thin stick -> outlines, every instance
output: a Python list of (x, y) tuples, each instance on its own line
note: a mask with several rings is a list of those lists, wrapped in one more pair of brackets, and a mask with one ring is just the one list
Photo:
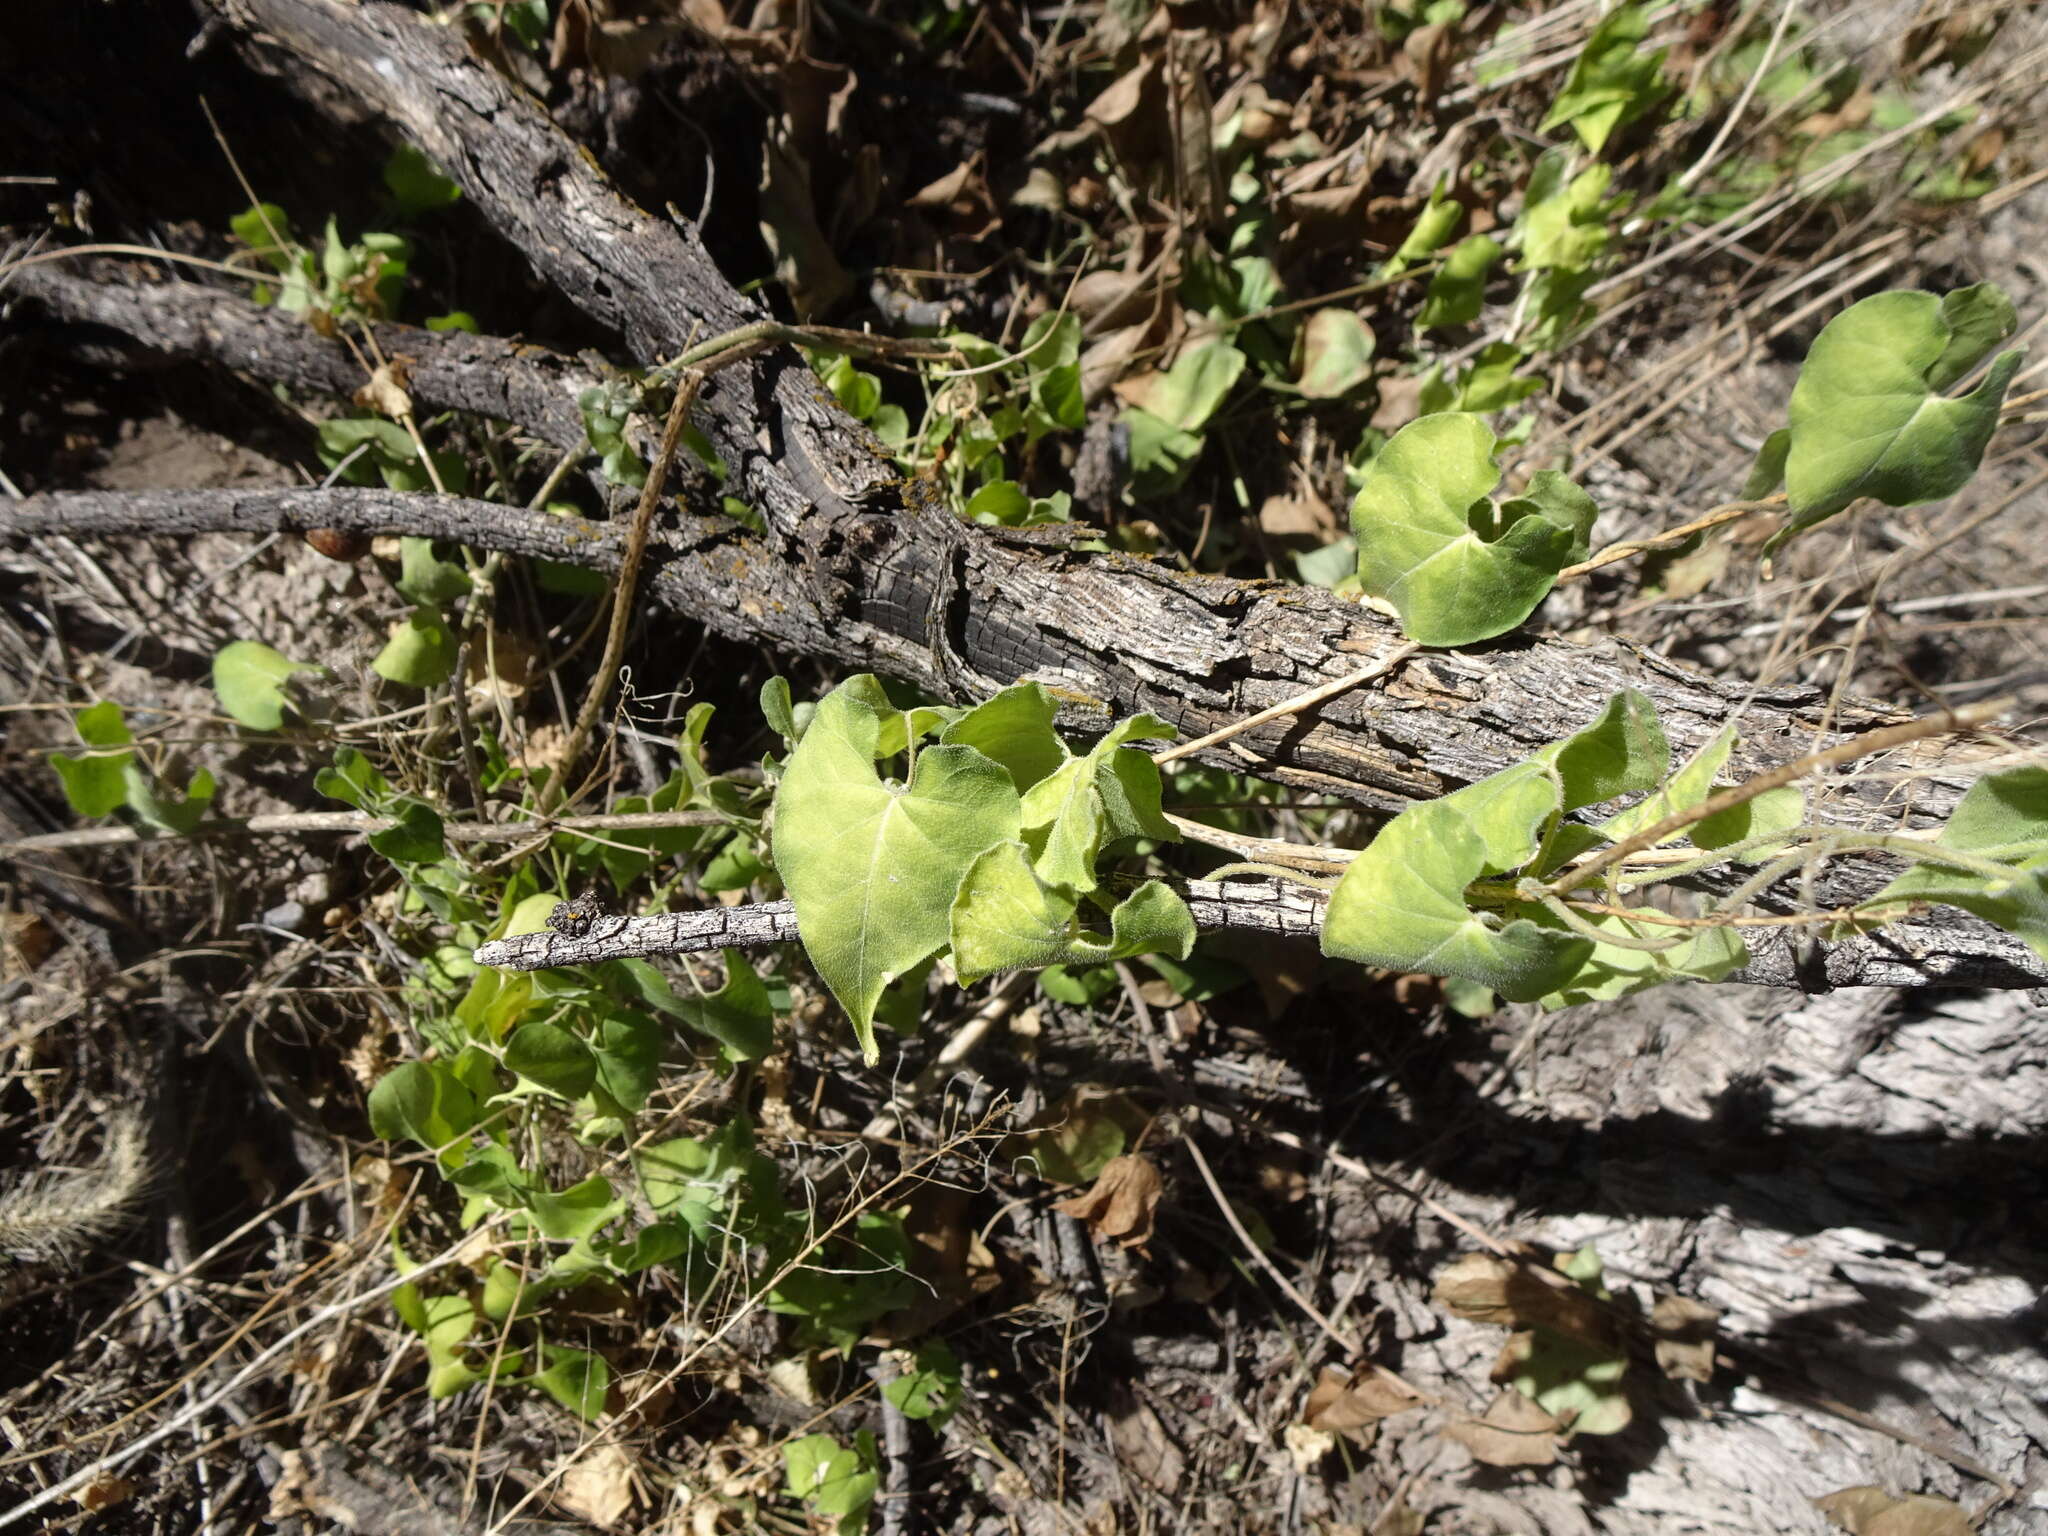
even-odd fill
[(1557, 576), (1558, 583), (1574, 580), (1593, 571), (1640, 553), (1680, 543), (1694, 534), (1761, 510), (1766, 510), (1785, 501), (1784, 493), (1761, 499), (1724, 504), (1683, 525), (1643, 539), (1620, 542), (1606, 547), (1583, 562), (1564, 568)]
[(1294, 1286), (1253, 1239), (1222, 1190), (1205, 1156), (1191, 1134), (1183, 1132), (1181, 1140), (1225, 1221), (1255, 1264), (1280, 1287), (1284, 1294), (1339, 1347), (1347, 1360), (1358, 1360), (1363, 1354), (1362, 1346), (1339, 1330), (1332, 1321)]
[(649, 469), (625, 540), (618, 575), (612, 591), (609, 625), (602, 658), (573, 726), (559, 764), (538, 800), (543, 813), (560, 803), (566, 786), (610, 692), (610, 685), (622, 657), (640, 571), (656, 506), (659, 502), (693, 402), (705, 378), (704, 370), (689, 368), (679, 378), (657, 454)]
[(1162, 766), (1235, 737), (1267, 722), (1293, 715), (1385, 674), (1422, 648), (1416, 643), (1404, 642), (1382, 659), (1355, 673), (1319, 686), (1196, 739), (1154, 753), (1154, 762)]
[[(200, 824), (189, 833), (166, 836), (118, 825), (77, 829), (0, 842), (0, 856), (10, 857), (37, 852), (176, 841), (197, 837), (236, 834), (373, 834), (398, 825), (393, 819), (354, 812), (311, 812), (265, 815)], [(676, 811), (575, 816), (503, 823), (445, 822), (441, 832), (449, 841), (489, 843), (517, 841), (561, 831), (626, 831), (727, 824), (731, 818), (717, 811)]]
[(1808, 774), (1926, 738), (1971, 729), (1997, 719), (2018, 702), (2013, 696), (1977, 703), (1869, 733), (1826, 750), (1803, 756), (1711, 797), (1692, 808), (1676, 812), (1609, 847), (1593, 859), (1568, 870), (1548, 887), (1558, 897), (1586, 884), (1631, 855), (1656, 844), (1684, 828), (1745, 803), (1767, 791), (1788, 784)]

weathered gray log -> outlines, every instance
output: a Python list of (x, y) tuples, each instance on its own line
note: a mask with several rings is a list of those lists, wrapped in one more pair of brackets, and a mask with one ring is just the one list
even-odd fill
[[(1062, 683), (1102, 718), (1148, 708), (1196, 735), (1348, 670), (1396, 643), (1387, 620), (1316, 590), (1197, 576), (1139, 559), (1058, 549), (1060, 534), (969, 529), (904, 499), (902, 481), (865, 428), (845, 415), (800, 361), (782, 351), (722, 371), (707, 384), (697, 418), (731, 473), (727, 489), (760, 511), (771, 532), (761, 541), (736, 526), (688, 528), (679, 544), (768, 588), (751, 620), (764, 620), (787, 595), (773, 569), (802, 568), (810, 614), (758, 629), (781, 644), (792, 626), (806, 635), (793, 648), (887, 670), (953, 697), (1031, 675)], [(466, 49), (456, 29), (423, 26), (412, 13), (379, 3), (339, 6), (321, 0), (216, 0), (222, 12), (258, 42), (282, 45), (291, 77), (315, 68), (417, 141), (550, 284), (620, 334), (644, 363), (765, 316), (725, 282), (689, 226), (656, 220), (627, 201), (533, 102)], [(1766, 689), (1746, 712), (1747, 682), (1717, 680), (1619, 643), (1590, 648), (1522, 637), (1407, 667), (1385, 690), (1335, 701), (1309, 720), (1240, 742), (1231, 758), (1281, 781), (1343, 794), (1389, 810), (1490, 773), (1590, 719), (1619, 686), (1640, 686), (1659, 700), (1677, 743), (1690, 747), (1739, 715), (1747, 741), (1736, 767), (1761, 768), (1817, 744), (1829, 726), (1849, 731), (1898, 717), (1866, 704), (1835, 711), (1821, 687)], [(1955, 776), (1927, 785), (1928, 808), (1939, 817), (1958, 790)]]
[[(299, 316), (255, 304), (241, 294), (188, 282), (98, 280), (46, 261), (14, 271), (0, 297), (74, 328), (57, 336), (96, 354), (111, 348), (116, 360), (134, 365), (153, 360), (211, 362), (298, 389), (349, 397), (367, 382), (359, 357), (338, 339), (322, 337)], [(563, 452), (585, 442), (577, 395), (601, 380), (602, 364), (494, 337), (387, 324), (371, 328), (383, 356), (404, 362), (410, 394), (433, 410), (455, 410), (515, 423)]]
[[(1062, 548), (1068, 529), (1026, 534), (967, 528), (946, 513), (904, 500), (893, 469), (801, 364), (772, 354), (715, 376), (698, 417), (731, 471), (729, 487), (763, 512), (765, 537), (723, 517), (682, 517), (664, 533), (656, 599), (721, 631), (905, 678), (945, 697), (971, 698), (1028, 675), (1058, 689), (1077, 728), (1147, 709), (1198, 735), (1384, 655), (1399, 638), (1379, 616), (1317, 590), (1194, 576), (1149, 561)], [(544, 275), (650, 358), (760, 316), (722, 280), (691, 233), (650, 218), (620, 197), (538, 108), (462, 48), (457, 36), (389, 6), (336, 7), (313, 0), (233, 0), (239, 23), (285, 44), (415, 136)], [(1480, 651), (1417, 658), (1385, 681), (1229, 743), (1208, 760), (1391, 810), (1491, 773), (1590, 720), (1617, 688), (1639, 687), (1657, 701), (1677, 747), (1693, 747), (1733, 718), (1744, 734), (1733, 768), (1752, 772), (1896, 715), (1855, 702), (1837, 709), (1820, 687), (1749, 691), (1616, 641), (1589, 648), (1524, 635)], [(228, 502), (61, 499), (0, 514), (0, 531), (177, 532), (227, 528), (359, 526), (440, 536), (607, 568), (614, 556), (599, 526), (417, 499), (321, 506), (220, 493)], [(1832, 785), (1826, 818), (1850, 826), (1931, 825), (1952, 807), (1965, 779), (1934, 747), (1910, 759), (1916, 777)], [(1911, 926), (1894, 933), (1923, 954), (1922, 977), (2038, 976), (2034, 958), (2015, 944), (1958, 957)], [(490, 397), (529, 402), (528, 424), (557, 440), (571, 434), (563, 408), (578, 381), (543, 353), (541, 376)], [(1833, 906), (1869, 891), (1851, 877), (1817, 893)], [(492, 371), (516, 365), (518, 348), (480, 344)], [(436, 371), (414, 375), (423, 399)]]
[[(1211, 613), (1211, 643), (1249, 647), (1270, 669), (1257, 703), (1271, 703), (1315, 677), (1307, 672), (1282, 688), (1289, 639), (1306, 614), (1366, 628), (1360, 610), (1329, 595), (1266, 583), (1204, 582), (1201, 590), (1236, 589), (1241, 619), (1183, 605), (1184, 577), (1147, 561), (1078, 556), (1024, 542), (982, 537), (956, 545), (988, 605), (1039, 605), (1046, 646), (1095, 638), (1103, 666), (1116, 666), (1123, 691), (1108, 695), (1116, 714), (1147, 708), (1198, 730), (1210, 722), (1168, 692), (1159, 653), (1171, 654), (1198, 614)], [(65, 493), (0, 506), (0, 534), (155, 535), (337, 528), (372, 533), (412, 533), (613, 571), (619, 551), (608, 525), (471, 500), (338, 488), (330, 490)], [(1589, 721), (1615, 688), (1640, 685), (1658, 701), (1679, 743), (1701, 739), (1718, 725), (1711, 706), (1729, 693), (1681, 686), (1687, 675), (1621, 648), (1581, 648), (1578, 687), (1570, 713), (1537, 699), (1546, 682), (1530, 658), (1542, 652), (1555, 664), (1566, 647), (1533, 645), (1492, 653), (1501, 679), (1524, 692), (1526, 717), (1543, 713), (1544, 727), (1492, 719), (1448, 716), (1430, 701), (1445, 669), (1483, 677), (1481, 657), (1460, 653), (1412, 658), (1391, 675), (1384, 693), (1332, 700), (1320, 713), (1352, 713), (1349, 730), (1323, 723), (1291, 732), (1294, 742), (1326, 741), (1343, 753), (1316, 759), (1355, 770), (1352, 777), (1273, 766), (1236, 739), (1203, 755), (1210, 760), (1382, 804), (1391, 799), (1357, 769), (1391, 739), (1428, 749), (1431, 723), (1462, 726), (1476, 778)], [(665, 535), (646, 587), (654, 600), (724, 632), (913, 678), (936, 690), (966, 698), (1028, 675), (1072, 689), (1074, 671), (1033, 665), (1034, 652), (1016, 655), (1013, 670), (990, 677), (832, 602), (812, 566), (776, 559), (787, 546), (751, 534), (725, 517), (683, 517)], [(2038, 986), (2048, 981), (2048, 966), (2017, 940), (1952, 909), (1938, 909), (1865, 939), (1814, 949), (1792, 934), (1758, 934), (1744, 978), (1813, 990), (1860, 984)], [(1874, 865), (1839, 863), (1814, 884), (1813, 900), (1834, 909), (1871, 895), (1884, 876)], [(1755, 700), (1742, 718), (1789, 758), (1807, 739), (1796, 731), (1797, 714)], [(1896, 825), (1900, 810), (1847, 794), (1819, 809), (1826, 821), (1874, 829)], [(1353, 669), (1362, 650), (1317, 650), (1311, 630), (1299, 642), (1305, 655), (1338, 656)], [(965, 535), (959, 524), (933, 519), (934, 541)], [(1121, 616), (1125, 654), (1110, 649), (1115, 616)], [(1920, 804), (1952, 804), (1957, 783), (1935, 781), (1947, 794)], [(906, 562), (924, 547), (913, 540), (897, 546)], [(1398, 639), (1380, 632), (1381, 654)]]
[[(1896, 929), (1823, 946), (1812, 960), (1799, 933), (1782, 929), (1748, 930), (1751, 962), (1724, 980), (1812, 990), (1841, 986), (1917, 986), (1954, 984), (1966, 978), (1979, 984), (2029, 986), (2048, 979), (2048, 970), (2014, 974), (2001, 934), (1985, 925), (1964, 926), (1952, 933), (1942, 923), (1944, 948), (1939, 955), (1917, 954)], [(587, 965), (613, 959), (796, 942), (801, 936), (793, 904), (783, 900), (736, 907), (594, 918), (570, 931), (536, 932), (487, 943), (474, 952), (478, 964), (517, 970)], [(1198, 928), (1205, 932), (1232, 931), (1281, 938), (1315, 939), (1320, 933), (1328, 898), (1313, 890), (1259, 881), (1187, 882), (1179, 887)]]

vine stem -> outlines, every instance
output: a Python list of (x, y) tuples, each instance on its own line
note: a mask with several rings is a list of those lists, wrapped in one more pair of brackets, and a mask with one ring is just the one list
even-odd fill
[(1675, 812), (1607, 848), (1595, 857), (1564, 872), (1546, 888), (1558, 898), (1590, 883), (1622, 861), (1703, 820), (1746, 803), (1767, 792), (1822, 769), (1843, 764), (1925, 738), (1971, 729), (1994, 721), (2018, 702), (2012, 695), (1973, 705), (1968, 705), (1868, 733), (1828, 749), (1800, 757), (1713, 796), (1691, 808)]
[(1385, 674), (1422, 648), (1416, 642), (1404, 642), (1378, 661), (1354, 673), (1320, 685), (1190, 741), (1173, 746), (1153, 754), (1153, 761), (1162, 766), (1228, 740), (1270, 721), (1291, 716)]
[(544, 815), (558, 806), (602, 710), (623, 653), (637, 586), (653, 521), (692, 406), (706, 379), (713, 373), (779, 345), (827, 346), (874, 355), (924, 357), (958, 355), (952, 346), (914, 338), (887, 338), (829, 327), (795, 326), (776, 321), (759, 321), (691, 346), (654, 373), (675, 380), (675, 392), (655, 458), (649, 469), (623, 545), (619, 573), (612, 592), (605, 646), (596, 673), (569, 735), (559, 766), (540, 796), (537, 805)]
[(1768, 510), (1785, 502), (1785, 495), (1781, 492), (1765, 498), (1723, 504), (1682, 525), (1643, 539), (1619, 542), (1603, 549), (1580, 563), (1566, 567), (1558, 573), (1556, 580), (1560, 583), (1577, 579), (1594, 571), (1637, 554), (1680, 543), (1694, 534), (1737, 519), (1757, 511)]
[(641, 495), (626, 534), (618, 576), (612, 590), (607, 634), (603, 653), (565, 745), (559, 765), (537, 799), (538, 809), (544, 814), (556, 808), (564, 799), (566, 786), (610, 692), (610, 684), (622, 657), (640, 571), (652, 523), (689, 411), (708, 370), (685, 367), (679, 378), (658, 449), (641, 489)]

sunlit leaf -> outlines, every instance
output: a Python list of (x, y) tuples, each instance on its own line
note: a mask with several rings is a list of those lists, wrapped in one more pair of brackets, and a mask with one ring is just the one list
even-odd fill
[(2018, 350), (2001, 353), (1975, 391), (1951, 398), (1942, 391), (1968, 373), (2017, 326), (2012, 306), (2000, 291), (1988, 283), (1938, 296), (1920, 291), (1888, 292), (1862, 300), (1831, 321), (1814, 342), (1791, 395), (1785, 481), (1792, 517), (1764, 548), (1766, 554), (1865, 495), (1896, 508), (1951, 496), (1972, 478), (1996, 425), (2009, 383), (2023, 358)]
[(966, 869), (984, 848), (1017, 835), (1022, 805), (1009, 771), (970, 747), (933, 744), (917, 750), (908, 785), (882, 781), (876, 767), (884, 721), (851, 680), (821, 701), (809, 728), (787, 762), (778, 796), (774, 835), (774, 861), (796, 907), (805, 948), (822, 979), (849, 1012), (866, 1059), (878, 1060), (872, 1025), (874, 1006), (888, 983), (946, 944), (951, 900)]
[(1394, 604), (1409, 637), (1428, 645), (1465, 645), (1501, 634), (1523, 622), (1548, 592), (1562, 567), (1583, 555), (1596, 510), (1589, 497), (1556, 471), (1538, 471), (1525, 495), (1497, 505), (1488, 496), (1502, 476), (1493, 458), (1495, 437), (1478, 417), (1461, 412), (1422, 417), (1401, 429), (1374, 460), (1354, 502), (1351, 516), (1362, 588)]

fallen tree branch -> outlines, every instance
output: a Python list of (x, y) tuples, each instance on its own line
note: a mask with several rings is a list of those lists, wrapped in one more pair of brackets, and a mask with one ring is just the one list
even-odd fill
[[(185, 833), (160, 833), (125, 825), (93, 826), (0, 841), (0, 858), (86, 848), (178, 843), (195, 838), (241, 835), (371, 835), (399, 825), (395, 819), (351, 811), (280, 813), (204, 821)], [(639, 813), (614, 813), (502, 822), (444, 822), (441, 836), (452, 842), (497, 843), (544, 839), (557, 832), (588, 833), (639, 831), (692, 826), (730, 825), (731, 818), (717, 811), (667, 811)]]
[[(1848, 986), (1964, 985), (2026, 987), (2048, 982), (2048, 967), (1994, 928), (1957, 914), (1942, 913), (1940, 952), (1929, 953), (1905, 937), (1906, 925), (1830, 944), (1809, 959), (1807, 937), (1788, 930), (1750, 931), (1750, 963), (1724, 980), (1814, 990)], [(782, 901), (632, 917), (613, 915), (565, 920), (563, 930), (532, 933), (486, 943), (474, 952), (478, 964), (518, 971), (594, 964), (613, 959), (798, 942), (801, 936), (792, 902)], [(1256, 933), (1275, 938), (1316, 939), (1328, 899), (1322, 892), (1263, 881), (1176, 882), (1200, 930)]]
[[(881, 556), (866, 589), (850, 590), (780, 541), (755, 535), (729, 518), (682, 516), (666, 531), (646, 585), (655, 600), (722, 633), (908, 678), (945, 697), (974, 698), (1027, 675), (1052, 684), (1079, 730), (1146, 709), (1187, 729), (1208, 728), (1240, 699), (1246, 712), (1292, 697), (1317, 676), (1353, 674), (1358, 653), (1388, 657), (1402, 643), (1368, 612), (1319, 590), (1196, 577), (1131, 557), (1077, 555), (1032, 537), (979, 536), (956, 522), (935, 523), (959, 556), (950, 579), (932, 570), (933, 550), (899, 519), (868, 521)], [(1381, 689), (1343, 694), (1318, 707), (1315, 720), (1283, 720), (1203, 752), (1204, 760), (1395, 810), (1492, 773), (1593, 719), (1615, 690), (1638, 686), (1656, 700), (1676, 748), (1693, 747), (1733, 718), (1747, 738), (1735, 772), (1763, 773), (1812, 742), (1846, 739), (1818, 729), (1826, 701), (1819, 691), (1767, 690), (1755, 696), (1616, 642), (1592, 648), (1535, 640), (1490, 651), (1411, 656)], [(339, 488), (328, 490), (63, 493), (0, 506), (0, 534), (162, 535), (332, 527), (369, 533), (411, 533), (615, 572), (620, 556), (617, 530), (595, 523), (458, 498)], [(2035, 986), (2048, 980), (2048, 967), (2014, 938), (1944, 908), (1871, 937), (1808, 956), (1804, 937), (1757, 938), (1748, 977), (1812, 989), (1878, 984)], [(1813, 818), (1870, 833), (1939, 823), (1965, 782), (1931, 744), (1920, 744), (1924, 776), (1833, 784)], [(945, 578), (969, 596), (956, 637), (925, 637), (915, 600), (889, 600)], [(1852, 907), (1884, 879), (1871, 865), (1841, 862), (1820, 875), (1809, 898), (1822, 909)], [(1904, 786), (1920, 792), (1901, 804), (1884, 793)]]

